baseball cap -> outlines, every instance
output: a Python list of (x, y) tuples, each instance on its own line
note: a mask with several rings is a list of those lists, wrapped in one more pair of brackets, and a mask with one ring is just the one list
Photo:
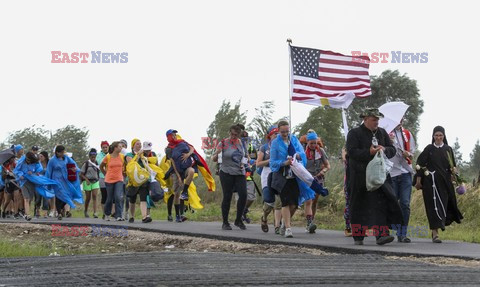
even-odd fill
[(168, 131), (167, 129), (166, 136), (167, 136), (173, 133), (178, 133), (178, 131), (173, 129), (169, 129)]
[(143, 144), (143, 150), (147, 151), (151, 151), (152, 149), (152, 143), (148, 141), (144, 141)]

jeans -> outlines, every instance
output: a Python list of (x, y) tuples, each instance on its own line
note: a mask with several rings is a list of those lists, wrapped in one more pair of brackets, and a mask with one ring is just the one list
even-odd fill
[(394, 191), (398, 200), (402, 211), (403, 217), (403, 225), (402, 232), (396, 232), (401, 237), (405, 237), (407, 228), (409, 223), (410, 211), (410, 203), (412, 187), (412, 175), (409, 173), (404, 173), (398, 176), (392, 177), (392, 182)]
[(107, 195), (107, 197), (105, 205), (105, 215), (110, 217), (114, 198), (115, 200), (115, 218), (121, 218), (122, 216), (123, 207), (124, 193), (123, 183), (124, 182), (120, 181), (119, 182), (111, 183), (106, 183)]
[(222, 213), (223, 223), (228, 223), (228, 217), (230, 209), (231, 202), (234, 191), (238, 193), (239, 198), (237, 202), (237, 209), (236, 222), (240, 222), (246, 205), (247, 198), (247, 194), (246, 179), (245, 175), (231, 175), (220, 171), (220, 179), (222, 187), (223, 197), (221, 208), (222, 208)]

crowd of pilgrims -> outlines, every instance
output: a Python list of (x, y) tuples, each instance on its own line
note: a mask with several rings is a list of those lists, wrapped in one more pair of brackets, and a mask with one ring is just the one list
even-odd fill
[[(2, 218), (22, 218), (29, 222), (32, 218), (55, 217), (61, 220), (72, 216), (71, 210), (83, 203), (85, 218), (102, 216), (103, 220), (110, 220), (134, 222), (137, 198), (139, 198), (142, 224), (152, 222), (149, 210), (161, 201), (165, 201), (168, 212), (167, 221), (185, 222), (187, 209), (198, 210), (203, 208), (194, 180), (200, 173), (209, 192), (216, 189), (214, 177), (207, 163), (194, 147), (182, 138), (175, 129), (166, 131), (167, 144), (164, 157), (160, 158), (152, 150), (152, 142), (133, 139), (129, 146), (127, 141), (101, 142), (99, 151), (92, 147), (87, 160), (79, 165), (63, 145), (56, 146), (52, 155), (36, 146), (27, 151), (19, 144), (1, 152), (0, 206)], [(443, 230), (453, 222), (460, 223), (463, 218), (458, 208), (452, 177), (457, 171), (443, 127), (435, 127), (431, 142), (418, 157), (416, 167), (411, 166), (416, 147), (413, 135), (401, 124), (389, 134), (377, 124), (382, 115), (376, 109), (367, 109), (361, 116), (363, 123), (348, 133), (346, 144), (342, 151), (342, 161), (344, 165), (345, 225), (344, 236), (353, 237), (355, 245), (362, 245), (368, 229), (383, 227), (375, 235), (377, 244), (382, 245), (395, 240), (390, 231), (392, 226), (403, 227), (395, 230), (399, 243), (411, 243), (406, 233), (410, 214), (410, 197), (413, 185), (422, 192), (433, 243), (441, 243), (438, 230)], [(219, 177), (223, 196), (221, 206), (223, 230), (232, 230), (229, 216), (232, 199), (235, 198), (236, 208), (233, 225), (243, 231), (250, 222), (249, 211), (259, 194), (263, 200), (260, 228), (264, 232), (269, 232), (269, 217), (273, 213), (274, 233), (289, 238), (293, 237), (291, 218), (299, 208), (303, 209), (306, 233), (314, 234), (316, 229), (315, 218), (319, 196), (328, 196), (328, 191), (325, 187), (325, 175), (330, 171), (330, 163), (321, 139), (313, 129), (298, 137), (292, 134), (288, 122), (281, 121), (271, 127), (260, 145), (255, 145), (242, 124), (231, 125), (228, 137), (219, 141), (211, 156), (215, 164), (214, 171)], [(373, 191), (367, 191), (365, 172), (368, 164), (380, 150), (394, 164), (383, 186)], [(305, 176), (299, 176), (295, 164), (306, 171), (315, 183), (304, 181)], [(254, 177), (260, 177), (260, 188), (255, 181)]]

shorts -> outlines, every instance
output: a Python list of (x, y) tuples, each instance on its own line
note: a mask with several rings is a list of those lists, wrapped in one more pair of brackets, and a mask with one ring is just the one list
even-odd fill
[(147, 182), (145, 183), (139, 187), (137, 187), (131, 186), (127, 187), (127, 196), (129, 199), (131, 204), (135, 204), (136, 202), (137, 194), (139, 194), (141, 203), (142, 202), (146, 202), (147, 198), (147, 196), (149, 193), (149, 182)]
[[(253, 181), (246, 180), (247, 192), (247, 201), (255, 201), (256, 199), (256, 194), (255, 185)], [(238, 202), (239, 197), (237, 191), (235, 194), (235, 198)]]
[(287, 179), (287, 181), (280, 194), (281, 203), (282, 207), (291, 206), (298, 206), (299, 192), (299, 187), (296, 179), (294, 178), (292, 179)]
[(275, 199), (274, 208), (276, 210), (281, 210), (282, 208), (282, 202), (279, 195), (275, 195)]
[(256, 194), (255, 183), (252, 181), (247, 181), (247, 201), (254, 201), (256, 198)]
[(26, 181), (24, 185), (23, 185), (21, 189), (23, 194), (24, 199), (25, 199), (29, 200), (34, 199), (36, 191), (35, 186), (34, 184), (29, 181)]
[(16, 181), (8, 180), (6, 184), (4, 189), (7, 193), (12, 194), (14, 193), (14, 191), (18, 190), (17, 182)]
[(183, 183), (179, 182), (179, 181), (176, 175), (174, 174), (172, 174), (171, 177), (172, 182), (173, 182), (171, 190), (172, 190), (174, 194), (180, 194), (181, 191), (182, 193), (183, 187)]
[(99, 181), (95, 182), (96, 183), (92, 183), (89, 185), (85, 180), (83, 183), (83, 190), (86, 191), (91, 191), (95, 189), (99, 189), (100, 188), (100, 184)]

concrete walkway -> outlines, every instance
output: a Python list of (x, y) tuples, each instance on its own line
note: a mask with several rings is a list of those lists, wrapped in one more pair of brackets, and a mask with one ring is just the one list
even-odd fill
[[(155, 220), (151, 223), (145, 224), (138, 220), (134, 223), (109, 221), (99, 219), (65, 218), (61, 221), (54, 219), (33, 219), (28, 223), (41, 224), (86, 225), (100, 225), (123, 226), (131, 229), (179, 235), (185, 235), (217, 239), (262, 244), (266, 243), (291, 245), (311, 247), (333, 252), (362, 254), (366, 253), (405, 256), (409, 255), (422, 256), (440, 256), (480, 260), (480, 244), (444, 240), (442, 244), (433, 244), (430, 239), (418, 238), (411, 238), (413, 243), (400, 243), (396, 241), (382, 246), (376, 245), (374, 237), (365, 238), (363, 246), (354, 246), (352, 238), (344, 237), (343, 232), (330, 230), (317, 230), (317, 234), (306, 234), (303, 228), (292, 228), (294, 238), (285, 238), (279, 235), (275, 235), (271, 224), (269, 233), (262, 232), (259, 224), (247, 224), (247, 230), (243, 231), (232, 225), (233, 231), (225, 231), (221, 229), (221, 222), (196, 222), (190, 221), (179, 223)], [(0, 219), (1, 223), (26, 223), (24, 219)]]

